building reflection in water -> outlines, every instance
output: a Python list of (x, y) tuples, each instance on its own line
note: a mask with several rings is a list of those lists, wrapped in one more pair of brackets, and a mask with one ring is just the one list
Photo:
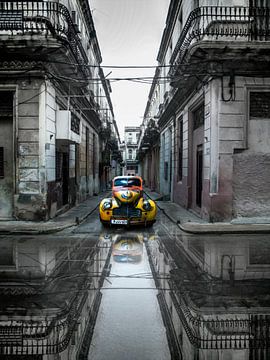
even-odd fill
[(160, 289), (159, 297), (163, 312), (167, 314), (167, 325), (174, 334), (174, 346), (184, 360), (235, 360), (270, 359), (270, 240), (269, 235), (247, 235), (198, 236), (184, 234), (177, 238), (155, 238), (155, 241), (147, 241), (146, 244), (157, 287)]
[[(84, 354), (88, 352), (89, 338), (96, 317), (101, 295), (99, 290), (106, 274), (106, 268), (111, 250), (111, 243), (110, 239), (103, 238), (100, 244), (95, 239), (70, 237), (66, 241), (58, 237), (53, 237), (48, 240), (27, 236), (23, 238), (2, 238), (0, 244), (0, 358), (12, 355), (19, 358), (24, 355), (25, 359), (43, 359), (43, 355), (47, 355), (45, 359), (75, 359), (78, 354)], [(61, 354), (61, 358), (55, 354)]]

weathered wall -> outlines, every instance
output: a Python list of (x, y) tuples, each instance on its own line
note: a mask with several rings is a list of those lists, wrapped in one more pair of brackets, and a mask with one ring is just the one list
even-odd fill
[(230, 220), (232, 216), (232, 201), (233, 191), (232, 187), (233, 169), (233, 159), (234, 149), (244, 150), (246, 145), (245, 138), (245, 131), (246, 127), (245, 120), (245, 111), (246, 103), (244, 98), (243, 87), (239, 85), (239, 79), (236, 78), (235, 98), (234, 101), (223, 101), (229, 98), (229, 92), (228, 85), (229, 79), (225, 77), (223, 81), (224, 100), (222, 97), (222, 84), (220, 79), (213, 80), (209, 85), (210, 90), (207, 98), (205, 129), (205, 143), (204, 160), (205, 166), (202, 216), (212, 221), (219, 221)]
[[(233, 217), (256, 217), (270, 216), (270, 186), (269, 182), (270, 170), (270, 119), (269, 115), (264, 115), (264, 109), (262, 109), (262, 114), (257, 117), (252, 117), (250, 110), (250, 102), (249, 100), (250, 92), (270, 92), (270, 79), (248, 78), (239, 78), (238, 82), (239, 86), (238, 91), (244, 99), (245, 105), (242, 118), (244, 118), (244, 136), (246, 148), (243, 152), (236, 151), (233, 155), (233, 176), (232, 180), (233, 192)], [(265, 104), (268, 108), (270, 104)]]
[(234, 176), (233, 180), (234, 196), (233, 200), (234, 210), (234, 217), (239, 217), (243, 216), (248, 217), (270, 216), (270, 153), (266, 154), (258, 153), (260, 154), (244, 153), (242, 154), (234, 154)]
[(46, 176), (44, 165), (41, 172), (40, 166), (43, 162), (40, 151), (40, 133), (44, 130), (41, 128), (40, 117), (43, 112), (41, 108), (45, 103), (45, 90), (41, 81), (36, 80), (31, 82), (20, 82), (18, 89), (18, 134), (17, 138), (18, 142), (18, 156), (19, 158), (17, 176), (18, 181), (17, 188), (17, 192), (14, 197), (14, 213), (16, 218), (26, 220), (41, 220), (46, 218), (46, 196), (45, 192)]

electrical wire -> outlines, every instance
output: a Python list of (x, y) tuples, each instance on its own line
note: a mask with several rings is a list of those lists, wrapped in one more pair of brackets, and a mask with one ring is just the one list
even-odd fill
[[(188, 63), (177, 64), (151, 65), (102, 65), (96, 64), (98, 65), (73, 63), (61, 61), (51, 61), (50, 59), (49, 63), (60, 64), (74, 66), (89, 68), (93, 68), (120, 69), (144, 69), (175, 68), (173, 67), (177, 68), (189, 66), (191, 65)], [(191, 64), (193, 65), (205, 63), (207, 63), (210, 61), (207, 59), (200, 59), (200, 61), (195, 61)], [(215, 63), (219, 63), (219, 61), (212, 61)]]

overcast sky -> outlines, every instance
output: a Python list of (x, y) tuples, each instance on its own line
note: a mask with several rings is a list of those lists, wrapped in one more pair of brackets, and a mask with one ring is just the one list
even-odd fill
[[(157, 65), (156, 59), (162, 35), (164, 28), (169, 4), (169, 0), (90, 0), (90, 6), (92, 13), (103, 60), (102, 65), (107, 66), (111, 65), (116, 66), (132, 66)], [(117, 81), (111, 81), (112, 91), (111, 97), (113, 105), (115, 117), (121, 138), (123, 141), (124, 126), (138, 126), (141, 124), (147, 101), (150, 88), (150, 84), (145, 84), (123, 80)], [(153, 76), (155, 69), (114, 69), (104, 68), (104, 72), (105, 76), (112, 71), (108, 78), (125, 78), (130, 77)]]

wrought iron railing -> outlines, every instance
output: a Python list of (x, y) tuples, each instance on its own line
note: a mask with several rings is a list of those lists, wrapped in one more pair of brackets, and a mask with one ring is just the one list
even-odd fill
[(77, 34), (76, 27), (72, 20), (68, 10), (64, 5), (55, 2), (41, 1), (0, 1), (0, 34), (23, 35), (30, 35), (51, 36), (61, 41), (68, 43), (71, 48), (73, 53), (76, 57), (79, 64), (86, 64), (88, 60), (80, 39)]
[[(156, 262), (156, 258), (154, 245), (149, 246), (149, 242), (145, 242), (151, 268), (155, 282), (161, 293), (165, 294), (165, 291), (169, 291), (170, 298), (175, 309), (180, 322), (191, 344), (196, 348), (205, 350), (210, 349), (248, 349), (254, 352), (269, 353), (270, 349), (270, 314), (262, 309), (261, 313), (257, 313), (257, 307), (252, 314), (252, 307), (250, 307), (248, 312), (242, 311), (237, 312), (237, 307), (232, 307), (232, 312), (226, 311), (215, 311), (223, 309), (220, 307), (212, 307), (214, 303), (210, 300), (208, 304), (204, 304), (204, 308), (196, 306), (192, 299), (190, 288), (187, 288), (184, 281), (179, 282), (170, 272), (170, 278), (165, 279), (163, 274), (159, 273), (159, 262)], [(191, 268), (185, 269), (185, 260), (181, 258), (178, 252), (177, 255), (181, 262), (182, 269), (174, 268), (181, 274), (185, 274), (187, 270), (191, 275)], [(177, 324), (176, 315), (171, 321)], [(222, 306), (227, 301), (225, 297), (222, 302)], [(177, 265), (172, 262), (171, 269)], [(194, 288), (194, 294), (196, 294), (196, 289)], [(164, 299), (168, 298), (164, 295)], [(160, 251), (163, 253), (164, 249)]]
[(186, 54), (191, 45), (203, 40), (230, 40), (240, 38), (247, 41), (270, 41), (270, 8), (242, 7), (227, 7), (209, 6), (207, 7), (201, 7), (197, 8), (191, 12), (177, 42), (171, 57), (170, 62), (172, 66), (170, 70), (170, 75), (174, 75), (176, 66), (183, 63)]
[(68, 319), (56, 321), (55, 320), (43, 319), (45, 320), (33, 321), (7, 321), (6, 325), (0, 325), (0, 355), (26, 355), (49, 354), (54, 354), (63, 351), (67, 346), (73, 331), (73, 329), (76, 324)]
[[(270, 314), (237, 314), (210, 315), (204, 316), (191, 311), (190, 307), (186, 305), (185, 295), (177, 291), (170, 291), (170, 295), (175, 308), (188, 337), (191, 343), (196, 347), (202, 349), (270, 349)], [(169, 281), (170, 287), (175, 285), (172, 281)]]

